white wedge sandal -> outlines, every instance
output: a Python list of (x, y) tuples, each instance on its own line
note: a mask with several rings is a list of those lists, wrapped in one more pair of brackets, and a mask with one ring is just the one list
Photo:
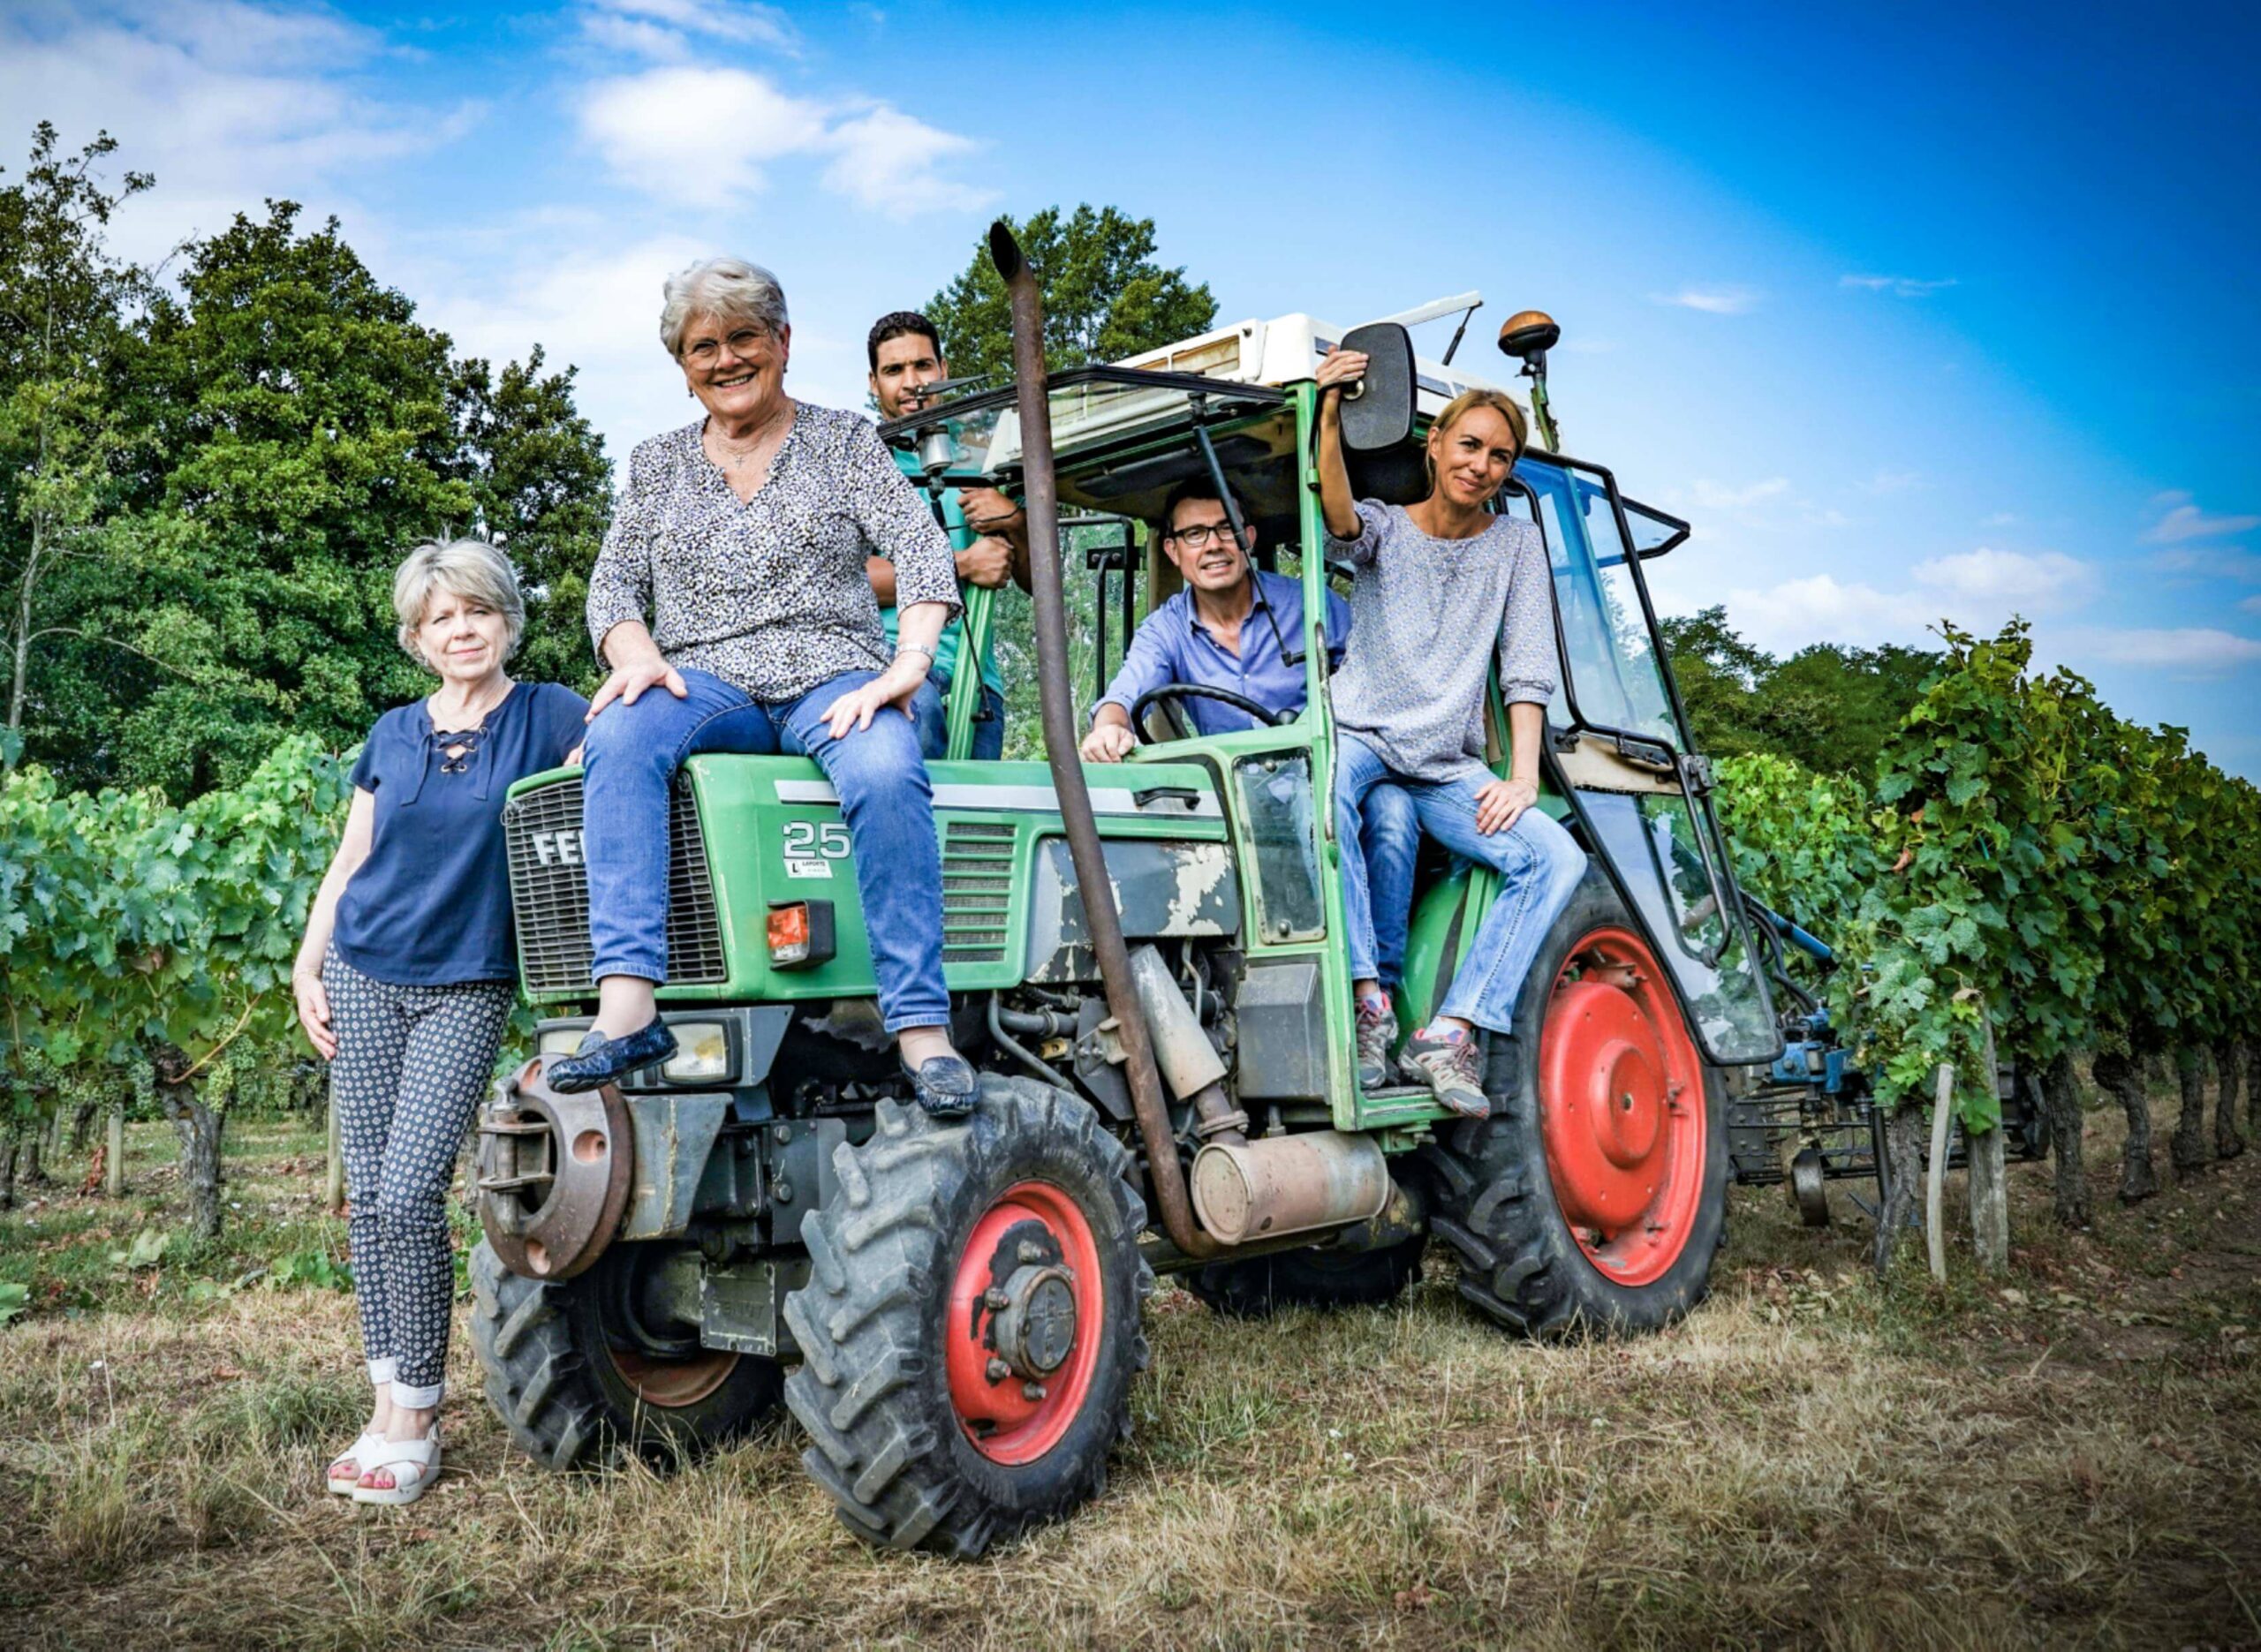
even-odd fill
[[(354, 1493), (365, 1467), (373, 1462), (388, 1443), (382, 1433), (373, 1430), (363, 1433), (346, 1452), (333, 1457), (326, 1469), (327, 1490), (331, 1493), (350, 1497)], [(341, 1464), (352, 1464), (351, 1471), (342, 1475), (337, 1472)]]
[(355, 1484), (352, 1495), (357, 1504), (397, 1506), (414, 1503), (441, 1475), (441, 1449), (439, 1430), (435, 1422), (425, 1436), (417, 1439), (382, 1441), (374, 1458), (361, 1461), (363, 1475), (380, 1470), (390, 1471), (395, 1483), (388, 1489)]

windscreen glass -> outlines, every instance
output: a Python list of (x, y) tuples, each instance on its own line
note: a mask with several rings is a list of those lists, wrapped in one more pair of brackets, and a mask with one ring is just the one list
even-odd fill
[(1523, 509), (1534, 512), (1548, 542), (1562, 632), (1564, 678), (1550, 710), (1556, 722), (1634, 733), (1680, 751), (1686, 750), (1674, 719), (1660, 667), (1630, 567), (1630, 548), (1619, 528), (1606, 487), (1598, 477), (1528, 459), (1517, 465), (1515, 476), (1530, 491)]

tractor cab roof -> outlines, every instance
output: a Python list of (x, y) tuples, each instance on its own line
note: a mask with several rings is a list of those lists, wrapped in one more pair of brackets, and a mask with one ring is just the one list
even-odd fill
[[(1081, 510), (1152, 519), (1172, 487), (1206, 468), (1191, 435), (1197, 425), (1213, 429), (1218, 460), (1231, 478), (1244, 507), (1275, 543), (1295, 517), (1296, 424), (1286, 386), (1312, 377), (1319, 361), (1347, 330), (1299, 312), (1267, 321), (1248, 320), (1112, 364), (1065, 370), (1049, 377), (1052, 434), (1062, 502)], [(919, 459), (919, 472), (930, 486), (1012, 485), (1022, 469), (1017, 389), (1010, 383), (959, 397), (881, 425), (882, 440)], [(1509, 388), (1459, 367), (1416, 358), (1419, 411), (1432, 417), (1466, 388)]]

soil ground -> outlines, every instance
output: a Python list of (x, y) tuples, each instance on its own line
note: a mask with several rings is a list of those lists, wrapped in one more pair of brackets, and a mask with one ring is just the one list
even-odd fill
[(1835, 1228), (1801, 1229), (1779, 1188), (1738, 1191), (1712, 1301), (1672, 1332), (1630, 1343), (1542, 1347), (1506, 1339), (1462, 1309), (1445, 1259), (1395, 1309), (1232, 1324), (1168, 1288), (1149, 1307), (1154, 1366), (1133, 1392), (1138, 1426), (1099, 1505), (975, 1565), (872, 1552), (850, 1537), (802, 1472), (787, 1424), (675, 1475), (549, 1476), (510, 1451), (458, 1333), (450, 1369), (445, 1480), (412, 1510), (359, 1509), (321, 1490), (320, 1466), (356, 1431), (363, 1402), (340, 1222), (319, 1211), (320, 1134), (297, 1122), (231, 1126), (228, 1233), (211, 1246), (185, 1242), (164, 1133), (133, 1131), (123, 1201), (78, 1193), (82, 1159), (0, 1219), (0, 1282), (27, 1286), (27, 1312), (0, 1331), (0, 1644), (11, 1647), (963, 1645), (1525, 1647), (2176, 1645), (2261, 1643), (2261, 1151), (2212, 1168), (2130, 1211), (2111, 1199), (2116, 1125), (2091, 1115), (2098, 1226), (2068, 1235), (2048, 1222), (2045, 1165), (2013, 1167), (2013, 1271), (1984, 1282), (1959, 1242), (1945, 1288), (1923, 1275), (1917, 1234), (1888, 1284), (1865, 1272), (1866, 1224), (1839, 1193)]

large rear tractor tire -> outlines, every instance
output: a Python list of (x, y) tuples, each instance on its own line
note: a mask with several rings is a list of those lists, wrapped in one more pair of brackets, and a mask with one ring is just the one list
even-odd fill
[(512, 1274), (484, 1240), (473, 1251), (470, 1268), (474, 1296), (470, 1331), (489, 1399), (520, 1449), (552, 1471), (598, 1465), (630, 1450), (662, 1467), (736, 1441), (775, 1408), (782, 1392), (783, 1369), (775, 1361), (699, 1346), (695, 1327), (651, 1323), (640, 1309), (651, 1269), (665, 1261), (669, 1248), (647, 1244), (616, 1245), (590, 1270), (563, 1283), (548, 1283)]
[(1181, 1283), (1212, 1310), (1231, 1317), (1259, 1318), (1289, 1308), (1330, 1309), (1389, 1305), (1419, 1279), (1425, 1233), (1388, 1247), (1355, 1253), (1312, 1246), (1242, 1260), (1210, 1264), (1181, 1275)]
[(1146, 1218), (1128, 1153), (1079, 1099), (1030, 1080), (985, 1078), (977, 1111), (961, 1125), (941, 1124), (916, 1109), (881, 1102), (870, 1141), (835, 1150), (838, 1196), (804, 1226), (812, 1267), (809, 1283), (787, 1299), (784, 1313), (805, 1362), (786, 1380), (786, 1402), (812, 1440), (802, 1460), (853, 1532), (876, 1544), (972, 1558), (1033, 1524), (1064, 1515), (1104, 1490), (1108, 1454), (1130, 1431), (1130, 1382), (1147, 1361), (1139, 1311), (1154, 1282), (1136, 1246)]
[(1421, 1153), (1434, 1186), (1432, 1229), (1458, 1254), (1461, 1294), (1493, 1320), (1519, 1333), (1543, 1338), (1656, 1330), (1683, 1316), (1706, 1294), (1713, 1260), (1723, 1239), (1729, 1162), (1725, 1094), (1699, 1056), (1663, 969), (1599, 871), (1592, 871), (1543, 943), (1518, 1002), (1513, 1038), (1492, 1037), (1487, 1067), (1492, 1117), (1453, 1125)]

